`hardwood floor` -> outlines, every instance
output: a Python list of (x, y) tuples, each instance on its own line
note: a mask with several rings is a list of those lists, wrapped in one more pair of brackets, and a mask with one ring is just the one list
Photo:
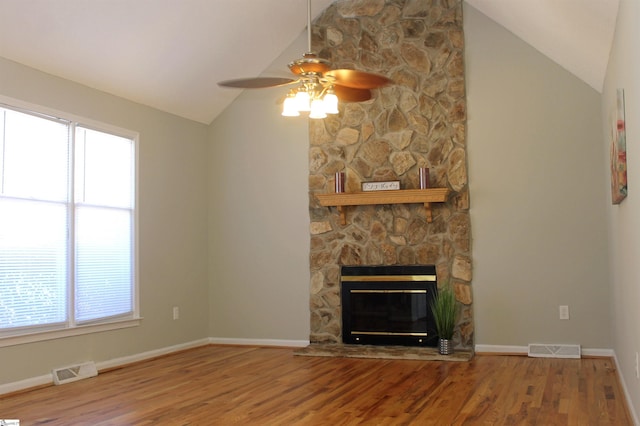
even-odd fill
[(605, 358), (571, 360), (481, 355), (468, 362), (450, 362), (293, 356), (293, 349), (220, 346), (206, 346), (139, 363), (101, 374), (97, 377), (59, 386), (53, 386), (0, 397), (0, 418), (21, 420), (21, 425), (232, 425), (414, 425), (632, 425), (612, 360)]

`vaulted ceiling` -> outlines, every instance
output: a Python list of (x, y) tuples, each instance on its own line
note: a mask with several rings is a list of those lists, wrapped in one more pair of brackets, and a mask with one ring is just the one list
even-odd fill
[(619, 0), (464, 0), (469, 4), (500, 24), (588, 84), (600, 93), (602, 88), (615, 28)]
[[(307, 18), (307, 1), (300, 0), (0, 0), (0, 56), (59, 77), (63, 78), (189, 119), (208, 124), (238, 95), (239, 91), (219, 88), (216, 83), (222, 80), (260, 75), (305, 29)], [(618, 0), (464, 0), (502, 25), (597, 90), (601, 91), (617, 14)], [(312, 0), (312, 16), (317, 16), (333, 0)], [(364, 0), (335, 0), (340, 1), (368, 1)]]

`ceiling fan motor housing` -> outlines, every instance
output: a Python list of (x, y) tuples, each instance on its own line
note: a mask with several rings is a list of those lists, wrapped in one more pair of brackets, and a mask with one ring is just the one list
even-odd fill
[(305, 53), (302, 58), (287, 64), (292, 73), (303, 76), (307, 76), (311, 75), (322, 76), (323, 74), (331, 69), (329, 61), (318, 57), (312, 53)]

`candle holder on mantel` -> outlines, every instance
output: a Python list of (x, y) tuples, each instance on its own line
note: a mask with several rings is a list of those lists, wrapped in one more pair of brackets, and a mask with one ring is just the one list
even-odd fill
[(429, 188), (429, 168), (425, 167), (420, 167), (419, 170), (419, 183), (420, 189), (425, 189)]
[(335, 192), (338, 193), (343, 193), (345, 189), (344, 180), (345, 182), (345, 173), (343, 172), (336, 172), (335, 175)]

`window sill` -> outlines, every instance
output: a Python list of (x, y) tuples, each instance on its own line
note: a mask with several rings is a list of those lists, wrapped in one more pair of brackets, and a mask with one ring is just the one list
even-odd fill
[(135, 327), (141, 324), (142, 318), (138, 317), (104, 323), (87, 325), (55, 330), (51, 330), (19, 335), (2, 337), (0, 339), (0, 347), (5, 347), (54, 339), (69, 337), (99, 332)]

